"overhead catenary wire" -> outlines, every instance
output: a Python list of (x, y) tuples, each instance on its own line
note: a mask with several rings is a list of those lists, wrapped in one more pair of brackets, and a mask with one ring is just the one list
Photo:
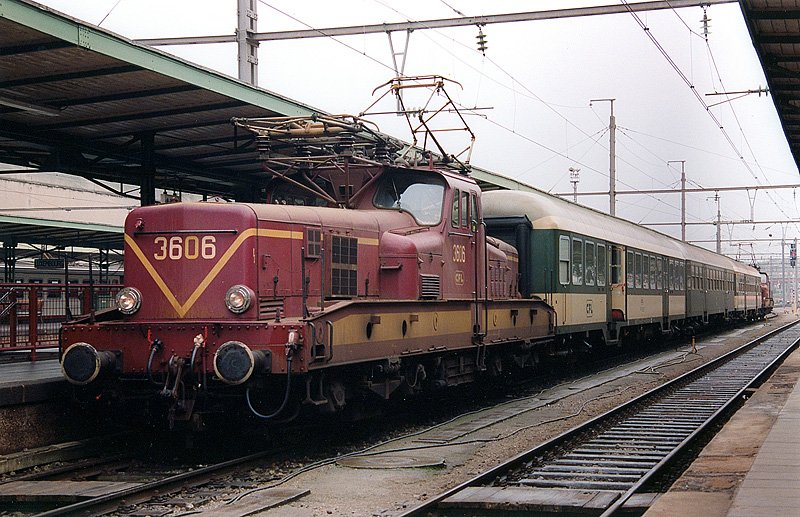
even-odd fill
[(123, 0), (117, 0), (112, 6), (109, 10), (97, 24), (98, 27), (102, 26), (102, 25), (110, 15), (116, 8), (121, 2)]
[[(482, 76), (520, 96), (530, 98), (539, 102), (588, 138), (590, 134), (556, 109), (553, 103), (547, 102), (530, 89), (523, 83), (519, 81), (510, 73), (489, 57), (485, 59), (494, 66), (514, 83), (520, 86), (524, 91), (520, 92), (487, 74), (454, 54), (448, 49), (433, 41), (439, 46), (443, 48), (456, 59), (475, 71)], [(574, 161), (564, 154), (527, 136), (516, 130), (494, 120), (489, 117), (485, 117), (490, 123), (551, 153), (571, 161)], [(333, 40), (354, 52), (367, 58), (385, 68), (393, 71), (392, 67), (382, 62), (378, 59), (347, 44), (319, 30), (321, 34)], [(264, 0), (257, 0), (262, 4), (299, 23), (312, 30), (317, 30), (310, 25), (290, 14), (271, 5)], [(665, 185), (661, 180), (654, 178), (637, 166), (622, 158), (620, 161), (641, 172), (655, 181)], [(575, 163), (587, 169), (607, 177), (608, 173), (599, 170), (582, 163)], [(396, 9), (379, 0), (373, 0), (377, 3), (407, 18), (409, 17)], [(668, 206), (676, 211), (678, 207), (653, 196), (648, 196), (658, 203)], [(458, 45), (465, 46), (459, 41), (449, 38)], [(623, 185), (634, 188), (625, 182), (619, 181)], [(735, 145), (730, 140), (729, 144), (735, 149)], [(686, 84), (692, 84), (685, 76)], [(469, 108), (462, 107), (469, 113)], [(676, 70), (681, 70), (675, 64)], [(470, 48), (473, 52), (476, 50)]]
[[(486, 77), (494, 83), (517, 94), (514, 84), (521, 86), (528, 94), (521, 93), (523, 97), (538, 101), (586, 137), (591, 138), (590, 134), (553, 107), (556, 106), (564, 108), (585, 108), (585, 106), (565, 106), (546, 101), (517, 79), (503, 67), (488, 56), (483, 57), (482, 62), (487, 61), (513, 82), (511, 87), (485, 73), (483, 68), (479, 69), (456, 56), (450, 49), (440, 44), (426, 35), (429, 40), (466, 66), (470, 68), (482, 77)], [(667, 184), (624, 158), (617, 155), (617, 160), (627, 165), (654, 181), (662, 185)], [(406, 18), (411, 18), (406, 14), (380, 0), (372, 0), (376, 3)], [(438, 29), (431, 29), (434, 33), (438, 34), (471, 51), (476, 51), (459, 41), (444, 35)], [(599, 117), (593, 109), (592, 111), (597, 118), (605, 124)], [(599, 144), (604, 149), (608, 150), (607, 146)], [(511, 126), (516, 130), (516, 123)], [(526, 172), (532, 169), (528, 168)]]
[[(753, 177), (759, 182), (758, 176), (747, 161), (719, 119), (712, 111), (695, 87), (693, 83), (686, 75), (661, 44), (647, 25), (635, 11), (630, 6), (628, 0), (620, 0), (622, 4), (626, 7), (633, 18), (653, 44), (683, 81), (689, 88), (693, 95), (701, 105), (720, 131), (727, 143), (736, 154), (738, 160)], [(779, 204), (770, 196), (769, 196), (779, 211), (788, 218), (788, 216)], [(740, 132), (743, 131), (739, 123)], [(718, 74), (717, 78), (721, 79)]]

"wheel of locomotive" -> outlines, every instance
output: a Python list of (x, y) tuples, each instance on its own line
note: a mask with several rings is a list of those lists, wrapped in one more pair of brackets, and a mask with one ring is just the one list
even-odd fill
[(333, 413), (341, 411), (345, 408), (348, 398), (347, 389), (344, 383), (340, 380), (333, 380), (326, 384), (325, 392), (328, 403), (329, 411)]

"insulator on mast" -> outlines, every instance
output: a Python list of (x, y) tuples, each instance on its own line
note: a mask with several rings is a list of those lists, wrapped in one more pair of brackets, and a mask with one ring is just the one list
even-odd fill
[(477, 48), (485, 57), (485, 52), (488, 48), (486, 40), (486, 36), (483, 32), (481, 26), (478, 25), (479, 33), (476, 37), (477, 41)]
[(256, 148), (259, 154), (259, 160), (269, 160), (271, 156), (271, 140), (269, 136), (261, 134), (257, 134), (255, 138), (256, 142)]
[(703, 5), (703, 18), (701, 19), (702, 25), (702, 29), (703, 35), (706, 41), (707, 41), (710, 34), (710, 24), (709, 26), (710, 19), (707, 15), (707, 7)]

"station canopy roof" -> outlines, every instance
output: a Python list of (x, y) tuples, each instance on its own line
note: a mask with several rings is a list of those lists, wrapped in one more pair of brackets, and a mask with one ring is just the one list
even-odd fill
[(90, 248), (110, 250), (123, 250), (123, 228), (118, 226), (99, 224), (78, 223), (34, 218), (0, 215), (0, 235), (3, 241), (9, 243), (23, 243), (37, 245), (60, 246), (66, 247), (79, 246), (86, 248)]
[(0, 12), (0, 162), (74, 174), (98, 180), (140, 184), (147, 140), (152, 139), (156, 187), (235, 197), (237, 191), (247, 191), (256, 184), (261, 170), (251, 136), (234, 130), (230, 118), (313, 114), (312, 108), (135, 42), (25, 0), (3, 0)]
[[(96, 180), (141, 185), (146, 165), (155, 169), (154, 187), (243, 199), (264, 181), (252, 134), (234, 130), (231, 117), (306, 116), (322, 111), (162, 52), (26, 0), (3, 0), (0, 12), (0, 162), (77, 175)], [(485, 188), (527, 188), (523, 184), (478, 168), (472, 174)], [(144, 152), (152, 144), (153, 154)]]
[(800, 167), (800, 6), (796, 0), (741, 0), (740, 5), (754, 45), (767, 79), (768, 86), (788, 143), (796, 164)]

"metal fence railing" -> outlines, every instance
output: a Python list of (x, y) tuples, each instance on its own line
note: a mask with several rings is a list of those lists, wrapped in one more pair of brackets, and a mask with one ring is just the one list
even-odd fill
[(77, 316), (107, 308), (113, 307), (116, 294), (122, 286), (118, 284), (87, 284), (66, 286), (62, 284), (8, 284), (0, 283), (0, 353), (11, 351), (30, 351), (30, 359), (35, 362), (37, 350), (57, 347), (61, 325)]

